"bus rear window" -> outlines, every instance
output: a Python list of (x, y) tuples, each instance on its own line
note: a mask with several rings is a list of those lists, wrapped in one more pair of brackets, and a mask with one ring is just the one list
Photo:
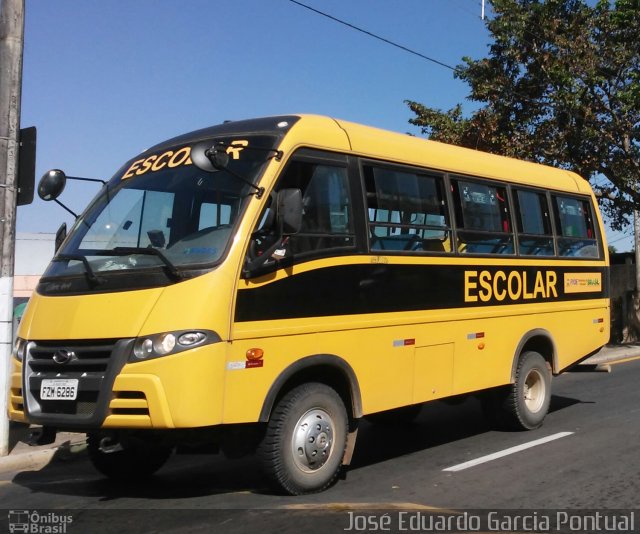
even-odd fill
[(554, 204), (556, 219), (556, 227), (558, 235), (558, 255), (563, 256), (598, 257), (599, 255), (594, 225), (589, 203), (585, 200), (562, 196), (554, 196)]

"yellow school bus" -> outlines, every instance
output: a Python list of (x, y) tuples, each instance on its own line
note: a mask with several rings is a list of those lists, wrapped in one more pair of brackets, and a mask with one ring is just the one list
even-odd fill
[[(10, 394), (10, 419), (40, 425), (50, 434), (56, 429), (87, 432), (89, 455), (98, 470), (110, 477), (138, 477), (156, 472), (176, 448), (216, 447), (232, 457), (256, 450), (269, 480), (286, 493), (299, 494), (326, 489), (351, 459), (360, 419), (393, 410), (396, 418), (413, 416), (423, 402), (463, 395), (477, 394), (494, 423), (529, 430), (541, 425), (549, 407), (552, 377), (601, 348), (609, 339), (608, 255), (601, 218), (589, 183), (571, 172), (420, 139), (321, 116), (293, 115), (225, 123), (162, 142), (128, 161), (103, 187), (66, 236), (41, 279), (22, 320), (14, 352)], [(42, 198), (55, 199), (64, 186), (64, 173), (51, 170), (38, 187)]]

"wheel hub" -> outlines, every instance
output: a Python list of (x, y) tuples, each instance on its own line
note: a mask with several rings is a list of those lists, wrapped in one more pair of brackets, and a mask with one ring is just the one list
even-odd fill
[(334, 424), (329, 414), (322, 409), (314, 409), (305, 413), (297, 422), (292, 439), (293, 458), (298, 468), (306, 472), (315, 471), (323, 466), (329, 458), (331, 454), (334, 436)]
[(526, 407), (533, 413), (537, 413), (542, 408), (546, 394), (546, 388), (544, 379), (538, 370), (534, 369), (527, 374), (524, 385), (524, 399)]

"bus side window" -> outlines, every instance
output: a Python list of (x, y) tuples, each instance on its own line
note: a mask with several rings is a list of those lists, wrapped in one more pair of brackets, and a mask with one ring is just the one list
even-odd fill
[(559, 256), (573, 256), (598, 258), (599, 254), (593, 218), (589, 203), (585, 200), (569, 197), (554, 195), (554, 205), (556, 220), (558, 251)]
[(458, 249), (460, 253), (493, 254), (514, 254), (513, 232), (510, 224), (508, 200), (505, 187), (460, 180), (452, 180), (453, 196), (455, 200)]
[[(289, 238), (287, 248), (289, 255), (306, 255), (320, 253), (327, 250), (352, 249), (355, 245), (355, 233), (352, 212), (352, 207), (346, 167), (304, 160), (298, 161), (294, 160), (289, 163), (276, 187), (276, 191), (286, 188), (296, 188), (301, 190), (303, 199), (303, 212), (301, 230)], [(270, 216), (270, 206), (261, 218), (260, 224), (265, 225), (273, 224), (274, 217)]]
[(369, 226), (370, 247), (372, 251), (423, 253), (428, 252), (451, 252), (450, 229), (443, 191), (443, 183), (441, 177), (365, 165), (363, 169), (365, 181)]
[(554, 243), (547, 197), (544, 193), (527, 190), (515, 189), (513, 196), (516, 206), (519, 253), (523, 255), (540, 256), (554, 256)]

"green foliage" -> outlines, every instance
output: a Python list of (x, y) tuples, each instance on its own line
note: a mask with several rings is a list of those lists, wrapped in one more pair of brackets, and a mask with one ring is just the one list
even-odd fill
[(406, 101), (415, 116), (409, 121), (432, 139), (569, 169), (590, 180), (601, 173), (612, 185), (600, 188), (602, 209), (609, 217), (614, 229), (625, 227), (634, 206), (640, 204), (640, 196), (636, 191), (640, 185), (640, 0), (601, 0), (593, 7), (580, 0), (491, 0), (494, 17), (486, 23), (493, 39), (488, 57), (477, 60), (463, 58), (464, 64), (457, 67), (455, 76), (469, 84), (471, 91), (469, 99), (483, 105), (468, 117), (464, 117), (461, 104), (448, 111), (430, 108), (414, 101)]

